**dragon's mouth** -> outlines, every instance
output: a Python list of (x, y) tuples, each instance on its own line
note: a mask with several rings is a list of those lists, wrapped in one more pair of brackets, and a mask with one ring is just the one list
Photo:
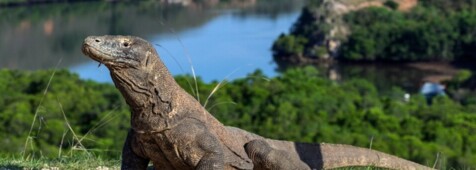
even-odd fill
[(84, 43), (82, 47), (82, 52), (90, 58), (98, 62), (99, 62), (99, 67), (102, 63), (110, 69), (126, 68), (131, 67), (135, 67), (135, 65), (139, 62), (131, 58), (123, 57), (113, 57), (113, 56), (98, 49), (86, 43)]
[(113, 63), (113, 60), (114, 58), (101, 51), (86, 43), (82, 45), (82, 52), (89, 57), (94, 60), (102, 64), (108, 65)]
[(141, 62), (126, 51), (122, 50), (118, 47), (113, 45), (115, 42), (100, 43), (107, 41), (96, 37), (87, 37), (84, 42), (81, 49), (84, 54), (95, 61), (99, 62), (99, 65), (103, 64), (110, 69), (115, 69), (128, 68), (132, 67), (134, 68), (140, 66)]

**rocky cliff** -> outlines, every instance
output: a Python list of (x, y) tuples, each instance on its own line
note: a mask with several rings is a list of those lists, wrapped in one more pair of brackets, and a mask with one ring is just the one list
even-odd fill
[[(365, 8), (375, 6), (389, 8), (395, 7), (394, 10), (407, 11), (417, 5), (418, 0), (320, 0), (313, 2), (303, 10), (301, 16), (291, 30), (290, 35), (283, 35), (273, 44), (274, 57), (276, 61), (287, 64), (299, 64), (314, 63), (326, 61), (331, 61), (333, 57), (338, 55), (340, 45), (348, 36), (352, 32), (344, 21), (343, 16), (347, 13)], [(298, 47), (302, 46), (303, 50), (286, 51), (290, 46), (294, 47)], [(290, 36), (298, 39), (289, 43)], [(300, 36), (305, 40), (298, 41)]]
[[(342, 20), (343, 15), (349, 12), (358, 10), (364, 8), (375, 6), (384, 6), (385, 3), (390, 1), (378, 0), (325, 0), (323, 7), (324, 11), (327, 16), (320, 14), (325, 18), (324, 21), (327, 24), (331, 26), (327, 38), (323, 40), (325, 43), (330, 55), (335, 56), (338, 51), (338, 48), (342, 40), (346, 38), (350, 32), (346, 24)], [(394, 0), (394, 2), (398, 4), (398, 10), (405, 11), (409, 10), (417, 4), (418, 0)]]

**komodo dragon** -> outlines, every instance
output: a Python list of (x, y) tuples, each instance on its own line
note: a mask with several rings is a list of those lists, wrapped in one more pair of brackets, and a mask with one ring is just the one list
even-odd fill
[(395, 169), (430, 169), (430, 168), (384, 153), (372, 150), (345, 145), (335, 144), (310, 144), (268, 139), (238, 128), (225, 126), (216, 119), (196, 100), (179, 86), (171, 75), (151, 44), (141, 38), (130, 36), (90, 36), (85, 39), (82, 48), (84, 54), (104, 65), (110, 70), (110, 74), (116, 87), (122, 94), (131, 109), (131, 128), (125, 141), (122, 154), (122, 169), (146, 169), (150, 160), (156, 169), (326, 169), (350, 166), (371, 166)]

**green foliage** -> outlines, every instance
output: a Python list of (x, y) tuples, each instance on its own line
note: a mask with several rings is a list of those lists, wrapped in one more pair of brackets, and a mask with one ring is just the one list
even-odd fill
[[(397, 88), (391, 92), (381, 93), (373, 84), (361, 79), (353, 79), (340, 83), (334, 82), (322, 77), (315, 68), (306, 67), (299, 69), (291, 69), (274, 78), (266, 78), (261, 71), (256, 71), (245, 78), (226, 83), (209, 100), (206, 108), (225, 125), (236, 126), (270, 138), (316, 143), (320, 142), (349, 144), (367, 148), (372, 144), (372, 149), (378, 150), (428, 165), (434, 162), (437, 154), (440, 152), (439, 169), (476, 167), (472, 158), (476, 157), (476, 138), (473, 133), (476, 129), (476, 103), (467, 103), (463, 105), (444, 96), (434, 98), (433, 105), (427, 105), (424, 97), (415, 94), (409, 102), (403, 101), (403, 91)], [(79, 137), (87, 136), (82, 143), (91, 154), (106, 158), (118, 158), (129, 124), (129, 116), (128, 109), (118, 92), (112, 85), (80, 80), (77, 75), (62, 71), (56, 72), (48, 89), (48, 81), (53, 71), (43, 71), (33, 72), (0, 70), (0, 121), (4, 124), (0, 128), (0, 152), (7, 155), (18, 154), (22, 151), (35, 112), (39, 107), (37, 122), (33, 127), (32, 142), (27, 145), (29, 155), (35, 157), (58, 157), (60, 143), (63, 151), (60, 158), (72, 154), (85, 153), (71, 148), (78, 142), (74, 140), (61, 113), (64, 112), (72, 128)], [(219, 82), (206, 83), (198, 79), (198, 89), (201, 104)], [(193, 79), (189, 76), (177, 76), (176, 81), (191, 93), (194, 88)], [(61, 142), (65, 132), (64, 142)]]
[(280, 64), (286, 65), (287, 62), (291, 61), (296, 62), (295, 58), (305, 56), (313, 58), (318, 58), (323, 56), (328, 53), (327, 48), (316, 48), (315, 44), (320, 42), (324, 37), (329, 30), (330, 29), (329, 25), (322, 21), (315, 15), (315, 10), (320, 8), (324, 2), (321, 0), (313, 0), (315, 1), (310, 1), (308, 6), (303, 9), (297, 21), (293, 25), (291, 29), (290, 34), (281, 34), (276, 41), (272, 45), (273, 56), (278, 62)]
[(285, 56), (288, 56), (293, 54), (302, 55), (304, 51), (305, 45), (307, 43), (307, 39), (299, 36), (287, 35), (281, 34), (277, 40), (273, 45), (272, 50), (280, 53), (275, 55)]
[(474, 0), (450, 0), (452, 1), (444, 0), (421, 0), (423, 1), (418, 2), (422, 4), (422, 6), (427, 7), (437, 8), (444, 11), (445, 12), (451, 12), (465, 10), (471, 10), (476, 9), (476, 1)]
[[(460, 33), (456, 24), (459, 17), (456, 13), (454, 16), (445, 16), (432, 9), (416, 9), (413, 13), (406, 14), (396, 11), (373, 7), (347, 14), (345, 17), (346, 22), (350, 25), (352, 32), (348, 39), (342, 46), (341, 58), (349, 60), (355, 60), (374, 61), (378, 60), (385, 61), (408, 61), (431, 60), (450, 61), (462, 58), (461, 54), (470, 49), (463, 49), (459, 48), (458, 44)], [(476, 42), (473, 40), (469, 40), (470, 44)]]
[[(107, 142), (104, 138), (110, 141), (122, 141), (127, 131), (129, 124), (127, 120), (128, 116), (128, 109), (119, 93), (109, 84), (101, 84), (90, 81), (80, 80), (78, 76), (63, 70), (57, 71), (49, 84), (49, 79), (53, 75), (52, 71), (27, 72), (23, 71), (0, 70), (1, 93), (0, 102), (0, 120), (3, 126), (0, 127), (0, 148), (1, 152), (16, 153), (23, 152), (26, 143), (27, 154), (34, 157), (40, 153), (44, 156), (58, 155), (60, 147), (65, 151), (73, 147), (78, 141), (73, 139), (72, 133), (67, 126), (68, 122), (79, 138), (85, 137), (82, 143), (88, 149), (99, 149), (94, 153), (106, 156), (115, 156), (120, 152), (121, 142)], [(63, 113), (67, 116), (67, 123), (63, 117)], [(30, 127), (33, 131), (28, 138)], [(32, 139), (27, 142), (27, 138)]]
[(457, 71), (459, 72), (455, 75), (454, 80), (454, 81), (462, 83), (463, 82), (469, 80), (470, 77), (471, 79), (472, 73), (472, 72), (468, 70), (460, 70), (462, 71)]
[[(263, 76), (261, 72), (256, 72), (243, 79), (233, 81), (222, 88), (210, 99), (210, 112), (225, 124), (239, 127), (270, 138), (308, 142), (344, 143), (368, 148), (373, 137), (372, 148), (412, 160), (424, 164), (432, 166), (437, 154), (440, 152), (439, 169), (471, 167), (475, 168), (476, 164), (469, 161), (468, 157), (474, 157), (476, 145), (468, 142), (474, 140), (472, 133), (476, 126), (476, 111), (474, 106), (463, 105), (446, 97), (438, 97), (434, 99), (433, 105), (427, 105), (424, 97), (415, 93), (408, 103), (403, 100), (403, 91), (397, 88), (392, 92), (381, 93), (369, 82), (359, 79), (353, 79), (340, 83), (336, 83), (319, 76), (320, 75), (313, 67), (288, 70), (278, 77), (269, 79)], [(206, 90), (199, 90), (204, 92), (211, 91), (213, 86), (203, 86)]]
[(79, 154), (72, 156), (63, 156), (59, 158), (53, 158), (43, 157), (36, 159), (23, 159), (19, 157), (10, 156), (6, 155), (0, 155), (0, 169), (53, 169), (120, 169), (120, 160), (118, 159), (113, 160), (105, 159), (101, 157), (81, 154)]
[(441, 12), (442, 9), (431, 7), (424, 7), (420, 6), (407, 13), (402, 13), (398, 11), (393, 11), (380, 8), (368, 8), (346, 14), (345, 19), (350, 26), (352, 33), (347, 40), (342, 46), (341, 58), (351, 60), (362, 60), (373, 61), (377, 60), (390, 61), (449, 61), (469, 59), (474, 59), (474, 52), (476, 41), (474, 28), (476, 28), (476, 8), (474, 9), (448, 13)]
[[(337, 40), (343, 43), (338, 48), (337, 59), (355, 61), (383, 61), (398, 62), (421, 61), (460, 61), (469, 59), (474, 60), (476, 51), (476, 0), (458, 0), (454, 1), (440, 0), (427, 0), (423, 1), (409, 12), (403, 12), (396, 10), (399, 4), (392, 0), (388, 0), (383, 4), (390, 8), (374, 7), (364, 8), (347, 13), (342, 16), (336, 16), (322, 12), (325, 5), (318, 6), (310, 5), (302, 10), (301, 15), (291, 29), (290, 37), (303, 37), (304, 46), (294, 46), (286, 44), (285, 48), (273, 48), (275, 59), (282, 55), (303, 58), (316, 58), (317, 52), (313, 52), (316, 46), (325, 47), (328, 40)], [(342, 37), (334, 35), (338, 29), (347, 29), (350, 34)], [(283, 43), (281, 37), (274, 44)]]

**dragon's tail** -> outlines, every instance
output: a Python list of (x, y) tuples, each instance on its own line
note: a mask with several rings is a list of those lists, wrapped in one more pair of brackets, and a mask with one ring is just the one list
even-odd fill
[(389, 154), (388, 154), (374, 150), (347, 145), (337, 144), (315, 144), (299, 143), (266, 139), (267, 143), (269, 143), (272, 148), (284, 151), (290, 156), (288, 157), (298, 158), (305, 163), (312, 169), (330, 169), (342, 167), (363, 166), (369, 166), (393, 169), (402, 169), (409, 170), (413, 169), (418, 170), (433, 169)]

